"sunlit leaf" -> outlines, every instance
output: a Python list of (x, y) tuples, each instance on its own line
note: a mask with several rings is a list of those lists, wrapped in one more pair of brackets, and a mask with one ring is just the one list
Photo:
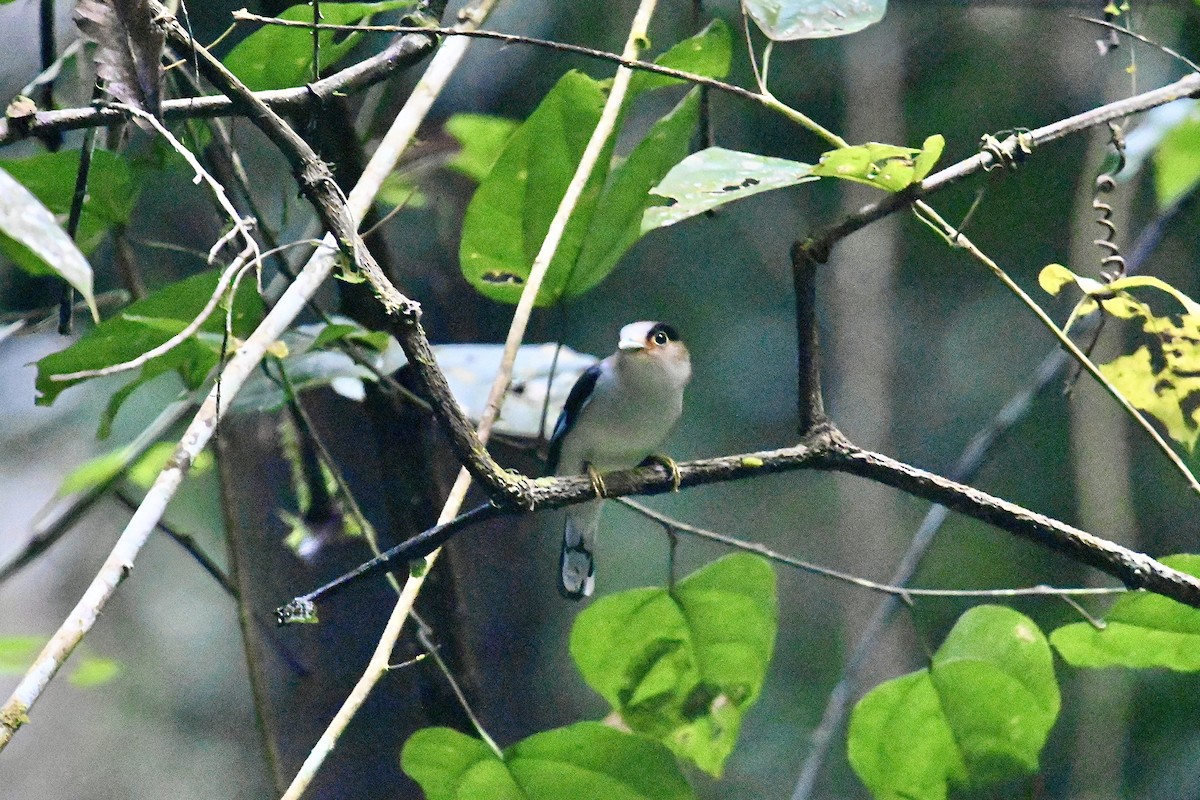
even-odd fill
[(479, 182), (489, 173), (509, 139), (520, 123), (511, 119), (482, 114), (460, 113), (452, 116), (445, 122), (445, 129), (461, 144), (461, 149), (448, 163), (449, 167)]
[(428, 728), (417, 731), (407, 740), (401, 755), (402, 770), (420, 784), (427, 800), (464, 800), (483, 797), (492, 800), (691, 800), (694, 795), (669, 751), (654, 741), (593, 722), (582, 722), (531, 736), (506, 749), (502, 760), (482, 741), (447, 728)]
[(585, 680), (612, 705), (624, 724), (635, 731), (652, 737), (717, 777), (736, 742), (742, 718), (759, 696), (772, 653), (778, 621), (774, 574), (764, 558), (735, 553), (703, 568), (672, 587), (636, 589), (600, 598), (578, 616), (570, 638), (571, 653)]
[[(1129, 354), (1100, 365), (1101, 372), (1134, 407), (1155, 417), (1171, 437), (1192, 451), (1200, 439), (1200, 406), (1195, 402), (1200, 392), (1200, 305), (1174, 287), (1153, 276), (1129, 276), (1105, 283), (1075, 274), (1062, 265), (1052, 264), (1044, 268), (1039, 277), (1042, 287), (1051, 294), (1058, 294), (1064, 286), (1073, 283), (1084, 292), (1084, 298), (1076, 305), (1065, 326), (1068, 330), (1079, 317), (1101, 310), (1117, 318), (1140, 321), (1145, 343)], [(1159, 316), (1151, 302), (1139, 298), (1156, 294), (1166, 295), (1185, 310), (1183, 314)]]
[[(224, 59), (225, 65), (251, 89), (256, 91), (285, 88), (302, 85), (312, 80), (312, 32), (303, 28), (265, 25), (237, 45)], [(351, 3), (321, 2), (320, 8), (323, 24), (346, 25), (368, 24), (373, 15), (394, 10), (415, 8), (416, 0), (388, 0), (374, 3)], [(321, 68), (333, 66), (348, 54), (360, 41), (362, 33), (345, 34), (329, 30), (321, 30), (318, 34)], [(288, 7), (279, 17), (283, 20), (313, 22), (313, 7), (307, 3)]]
[(762, 192), (817, 180), (812, 174), (812, 166), (804, 163), (712, 147), (690, 155), (671, 169), (651, 193), (672, 200), (668, 205), (652, 206), (645, 211), (642, 221), (642, 233), (667, 226), (725, 204)]
[[(1088, 621), (1064, 625), (1051, 633), (1049, 640), (1065, 661), (1075, 667), (1094, 668), (1114, 667), (1141, 668), (1159, 668), (1190, 672), (1200, 671), (1200, 611), (1160, 595), (1139, 591), (1122, 595), (1104, 617), (1100, 629)], [(1200, 577), (1200, 555), (1176, 555), (1161, 558), (1162, 563), (1187, 574)]]
[(927, 176), (940, 158), (945, 146), (944, 138), (938, 133), (926, 138), (921, 149), (876, 143), (840, 148), (824, 153), (816, 166), (811, 169), (813, 175), (846, 179), (894, 192), (899, 191)]
[(1060, 696), (1048, 643), (1036, 625), (1022, 614), (1002, 606), (981, 606), (964, 613), (933, 657), (929, 668), (880, 684), (860, 701), (851, 715), (848, 753), (852, 767), (877, 799), (946, 798), (951, 787), (979, 791), (992, 784), (1036, 772), (1042, 748), (1059, 712)]
[(742, 0), (742, 6), (763, 32), (771, 39), (779, 41), (840, 36), (857, 32), (881, 20), (886, 10), (886, 0)]

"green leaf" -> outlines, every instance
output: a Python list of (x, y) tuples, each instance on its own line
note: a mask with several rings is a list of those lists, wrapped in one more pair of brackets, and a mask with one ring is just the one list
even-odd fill
[[(215, 290), (219, 276), (218, 271), (208, 271), (171, 284), (132, 304), (122, 312), (96, 326), (68, 348), (39, 360), (36, 387), (41, 394), (36, 403), (50, 405), (62, 391), (80, 381), (54, 381), (51, 376), (93, 369), (129, 360), (166, 341), (198, 314)], [(218, 361), (225, 322), (225, 301), (216, 311), (201, 327), (198, 333), (170, 351), (147, 362), (138, 377), (117, 394), (122, 402), (137, 385), (166, 372), (177, 372), (188, 388), (197, 388)], [(263, 316), (263, 305), (256, 293), (253, 281), (242, 281), (233, 305), (232, 321), (234, 336), (245, 337)], [(120, 402), (106, 410), (106, 419), (112, 421)]]
[(981, 790), (988, 785), (1037, 771), (1039, 755), (1059, 711), (1060, 699), (1049, 646), (1036, 624), (1018, 612), (999, 606), (981, 606), (964, 613), (932, 659), (931, 667), (879, 685), (859, 702), (851, 716), (848, 749), (851, 766), (877, 798), (945, 798), (951, 786)]
[(79, 688), (90, 688), (109, 682), (121, 672), (121, 663), (111, 659), (92, 656), (88, 656), (81, 659), (70, 675), (68, 679), (71, 684)]
[(566, 293), (570, 297), (579, 295), (594, 287), (610, 273), (624, 254), (643, 234), (641, 223), (644, 214), (656, 201), (649, 191), (687, 154), (691, 137), (699, 118), (699, 91), (693, 90), (667, 115), (656, 122), (647, 135), (612, 174), (596, 207)]
[(949, 784), (961, 785), (966, 782), (967, 770), (941, 709), (937, 695), (926, 669), (882, 683), (876, 687), (857, 704), (851, 716), (848, 734), (848, 758), (855, 771), (877, 800), (940, 800), (947, 797)]
[[(497, 161), (472, 198), (465, 215), (460, 250), (460, 261), (464, 276), (483, 295), (502, 302), (517, 303), (535, 257), (600, 116), (607, 91), (601, 83), (575, 70), (565, 74), (511, 137)], [(589, 179), (538, 295), (538, 306), (550, 305), (562, 295), (604, 182), (605, 170), (598, 167)], [(606, 152), (599, 163), (604, 164), (609, 156)]]
[(774, 574), (764, 558), (736, 553), (716, 561), (677, 583), (673, 590), (653, 588), (631, 590), (599, 599), (578, 616), (569, 641), (572, 655), (585, 680), (608, 701), (632, 730), (651, 736), (711, 774), (719, 776), (737, 738), (742, 717), (759, 696), (772, 653), (777, 626), (777, 609)]
[(445, 122), (445, 129), (461, 144), (461, 149), (448, 163), (449, 167), (479, 182), (489, 173), (520, 123), (511, 119), (481, 114), (460, 113), (452, 116)]
[[(159, 442), (148, 449), (133, 465), (128, 471), (127, 478), (131, 483), (147, 490), (155, 481), (177, 449), (177, 442)], [(195, 456), (187, 474), (189, 478), (204, 474), (214, 466), (214, 458), (211, 450), (207, 449)]]
[(668, 198), (672, 203), (648, 208), (644, 214), (641, 227), (644, 233), (659, 227), (664, 227), (728, 203), (762, 192), (817, 180), (812, 174), (812, 165), (776, 158), (712, 147), (690, 155), (670, 170), (658, 185), (651, 190), (653, 194)]
[(9, 635), (11, 636), (0, 636), (0, 675), (22, 674), (26, 671), (46, 642), (45, 637)]
[(835, 37), (857, 32), (881, 20), (886, 10), (886, 0), (742, 0), (742, 6), (767, 37), (775, 41)]
[(1155, 168), (1155, 188), (1159, 206), (1166, 207), (1183, 195), (1193, 190), (1200, 181), (1200, 106), (1194, 107), (1190, 115), (1171, 129), (1163, 138), (1153, 156)]
[[(1159, 668), (1185, 672), (1200, 671), (1200, 611), (1160, 595), (1138, 591), (1120, 596), (1104, 619), (1104, 627), (1099, 629), (1087, 622), (1068, 624), (1051, 632), (1050, 642), (1069, 665), (1082, 668), (1124, 667), (1131, 668)], [(1165, 564), (1187, 574), (1200, 577), (1200, 555), (1176, 555), (1160, 559)]]
[(502, 800), (690, 800), (694, 795), (668, 750), (647, 738), (622, 732), (594, 722), (583, 722), (531, 736), (507, 749), (502, 761), (481, 741), (447, 728), (428, 728), (415, 732), (404, 745), (400, 761), (403, 771), (419, 783), (427, 800), (465, 800), (471, 798)]
[[(303, 85), (312, 79), (312, 31), (306, 29), (265, 24), (237, 45), (224, 59), (225, 65), (252, 90), (259, 91)], [(340, 25), (368, 24), (373, 15), (393, 10), (415, 8), (416, 0), (390, 0), (376, 3), (347, 3), (321, 2), (321, 23)], [(318, 35), (321, 68), (331, 67), (347, 55), (362, 37), (361, 33), (344, 34), (322, 29)], [(312, 22), (314, 13), (310, 4), (298, 4), (288, 8), (278, 17), (283, 20)]]
[[(712, 78), (724, 78), (729, 72), (732, 56), (732, 38), (729, 26), (723, 20), (714, 19), (703, 30), (673, 46), (654, 60), (657, 65)], [(645, 91), (657, 88), (685, 83), (682, 79), (673, 78), (668, 76), (639, 70), (635, 72), (630, 82), (629, 95), (635, 97)]]
[(823, 154), (818, 164), (812, 168), (812, 175), (845, 179), (893, 192), (899, 191), (927, 176), (940, 158), (945, 146), (945, 139), (939, 133), (926, 138), (921, 149), (877, 143), (841, 148)]
[(93, 274), (89, 263), (70, 236), (60, 227), (53, 214), (30, 192), (6, 172), (0, 169), (0, 247), (17, 265), (34, 274), (57, 274), (80, 292), (90, 309), (94, 319), (99, 319), (93, 293)]
[(981, 786), (1038, 770), (1038, 755), (1057, 717), (1061, 702), (1048, 641), (1033, 621), (1008, 607), (982, 606), (969, 611), (960, 618), (932, 660), (930, 675), (943, 712), (965, 761), (972, 785)]

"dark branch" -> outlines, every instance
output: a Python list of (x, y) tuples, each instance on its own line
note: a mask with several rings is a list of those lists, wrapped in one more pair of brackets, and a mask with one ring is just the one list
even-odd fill
[[(761, 475), (805, 469), (834, 470), (864, 477), (934, 502), (1061, 553), (1115, 577), (1130, 589), (1145, 589), (1200, 609), (1200, 580), (1172, 569), (1151, 558), (971, 487), (853, 445), (830, 425), (825, 425), (793, 447), (681, 463), (677, 464), (681, 488), (730, 481)], [(313, 602), (384, 566), (419, 559), (441, 546), (460, 531), (477, 522), (530, 509), (545, 510), (595, 500), (595, 488), (588, 475), (524, 480), (525, 497), (504, 506), (482, 505), (446, 523), (430, 528), (321, 588), (297, 598), (276, 611), (281, 624), (311, 616)], [(605, 474), (604, 483), (607, 497), (666, 493), (676, 490), (673, 474), (660, 464)]]
[[(278, 114), (301, 110), (338, 94), (356, 93), (389, 78), (396, 73), (414, 65), (434, 50), (437, 43), (435, 36), (423, 34), (410, 34), (399, 37), (379, 53), (329, 76), (302, 87), (259, 92), (254, 95)], [(129, 119), (129, 115), (120, 109), (106, 106), (94, 106), (85, 108), (39, 111), (15, 124), (9, 120), (0, 118), (0, 146), (29, 136), (40, 136), (55, 132), (112, 125)], [(233, 101), (228, 97), (219, 95), (200, 98), (183, 98), (166, 101), (162, 104), (163, 118), (168, 122), (186, 119), (222, 117), (237, 113)]]
[(1035, 148), (1077, 132), (1175, 101), (1200, 94), (1200, 73), (1193, 73), (1169, 85), (1099, 107), (1022, 134), (1013, 134), (1000, 143), (996, 151), (985, 150), (933, 174), (917, 185), (868, 205), (834, 225), (806, 239), (801, 246), (810, 257), (819, 263), (825, 263), (834, 244), (854, 232), (877, 220), (910, 206), (915, 202), (978, 172), (1015, 164), (1023, 157), (1022, 144)]

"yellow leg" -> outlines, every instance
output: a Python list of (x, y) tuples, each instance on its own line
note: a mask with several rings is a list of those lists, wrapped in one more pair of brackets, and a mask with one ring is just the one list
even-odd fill
[(652, 454), (644, 461), (661, 464), (671, 475), (673, 484), (673, 491), (679, 491), (681, 485), (682, 475), (676, 462), (668, 456), (660, 454)]
[(590, 463), (586, 463), (587, 472), (597, 497), (602, 499), (607, 497), (607, 491), (602, 476), (599, 471), (594, 468)]

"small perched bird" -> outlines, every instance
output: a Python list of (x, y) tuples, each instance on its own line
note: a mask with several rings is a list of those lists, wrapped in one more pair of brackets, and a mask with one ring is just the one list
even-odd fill
[[(589, 474), (600, 498), (605, 495), (600, 472), (631, 468), (653, 457), (667, 465), (679, 477), (674, 463), (654, 453), (657, 447), (663, 442), (681, 414), (684, 389), (691, 376), (690, 354), (674, 328), (661, 322), (638, 321), (621, 328), (617, 351), (584, 372), (573, 387), (551, 435), (548, 466), (551, 475)], [(600, 499), (568, 507), (561, 552), (560, 594), (575, 601), (594, 592), (594, 544), (603, 503)]]

